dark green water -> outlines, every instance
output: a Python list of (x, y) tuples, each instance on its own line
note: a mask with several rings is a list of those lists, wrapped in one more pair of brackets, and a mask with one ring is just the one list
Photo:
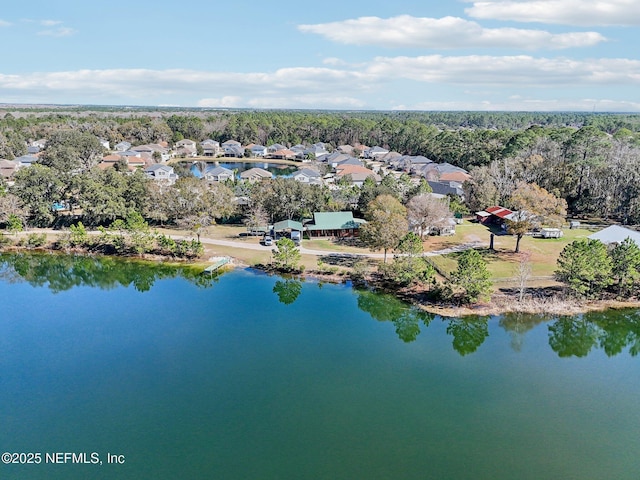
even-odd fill
[[(635, 479), (640, 478), (640, 313), (632, 311), (547, 320), (525, 316), (448, 320), (421, 314), (391, 298), (336, 285), (297, 282), (238, 270), (208, 281), (189, 272), (114, 261), (42, 257), (1, 257), (0, 310), (0, 451), (5, 452), (40, 452), (44, 457), (40, 465), (0, 465), (0, 479)], [(103, 464), (53, 464), (44, 462), (45, 452), (96, 452)], [(107, 453), (124, 455), (125, 464), (106, 464)]]

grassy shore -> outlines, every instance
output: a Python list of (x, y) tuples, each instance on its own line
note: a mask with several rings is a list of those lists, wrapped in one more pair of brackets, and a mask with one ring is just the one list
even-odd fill
[[(611, 308), (640, 307), (640, 303), (633, 301), (626, 302), (613, 300), (592, 302), (580, 301), (563, 296), (561, 286), (553, 277), (558, 256), (564, 247), (575, 240), (586, 237), (594, 231), (585, 229), (564, 230), (564, 237), (559, 239), (523, 238), (520, 245), (521, 253), (515, 254), (515, 237), (508, 235), (494, 235), (494, 251), (488, 248), (491, 231), (483, 225), (469, 222), (458, 225), (454, 235), (447, 237), (429, 237), (424, 241), (425, 252), (437, 251), (479, 241), (481, 246), (478, 250), (486, 261), (494, 283), (494, 291), (491, 298), (487, 303), (468, 306), (439, 305), (422, 301), (420, 292), (397, 292), (398, 296), (419, 304), (423, 308), (443, 316), (492, 315), (508, 312), (557, 315), (571, 315), (593, 310), (602, 310)], [(272, 248), (260, 245), (260, 237), (247, 235), (246, 228), (240, 225), (214, 225), (201, 234), (205, 252), (201, 258), (190, 262), (204, 269), (208, 264), (206, 259), (217, 256), (227, 256), (234, 259), (234, 264), (240, 266), (270, 265), (272, 261)], [(323, 239), (303, 240), (304, 249), (320, 252), (326, 251), (327, 255), (303, 254), (301, 260), (306, 276), (318, 277), (328, 281), (340, 282), (348, 278), (356, 261), (366, 265), (364, 273), (373, 274), (381, 260), (372, 258), (331, 256), (336, 253), (365, 255), (371, 253), (368, 249), (350, 244)], [(458, 252), (430, 257), (442, 280), (446, 279), (457, 267)], [(531, 273), (526, 285), (528, 295), (520, 302), (514, 292), (518, 285), (516, 278), (516, 269), (526, 257), (531, 266)], [(166, 235), (192, 237), (193, 233), (172, 229), (161, 228), (157, 231)], [(35, 230), (40, 233), (46, 233), (48, 242), (54, 242), (59, 233), (49, 230)], [(228, 242), (228, 245), (208, 244), (207, 240)], [(29, 231), (10, 239), (15, 239), (36, 231)], [(165, 262), (171, 259), (157, 259)]]

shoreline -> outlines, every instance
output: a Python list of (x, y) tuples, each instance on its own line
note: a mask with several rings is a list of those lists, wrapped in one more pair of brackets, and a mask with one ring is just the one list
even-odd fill
[[(640, 300), (618, 300), (614, 299), (592, 300), (579, 300), (559, 294), (553, 294), (537, 298), (527, 295), (521, 303), (516, 297), (501, 293), (493, 293), (487, 301), (466, 305), (458, 305), (450, 303), (425, 301), (422, 297), (425, 291), (405, 288), (394, 290), (379, 283), (370, 277), (362, 282), (363, 286), (374, 291), (390, 294), (427, 312), (447, 318), (462, 318), (476, 316), (497, 316), (507, 314), (526, 314), (546, 316), (576, 316), (591, 312), (632, 308), (640, 308)], [(0, 253), (46, 253), (60, 255), (77, 255), (110, 257), (125, 260), (159, 263), (179, 267), (187, 266), (193, 268), (202, 269), (202, 275), (210, 262), (205, 258), (182, 259), (166, 255), (152, 254), (130, 255), (107, 254), (99, 252), (94, 252), (81, 248), (62, 250), (49, 247), (32, 247), (11, 245), (0, 248)], [(325, 273), (315, 270), (289, 274), (294, 278), (307, 279), (336, 284), (355, 283), (346, 270), (341, 275), (335, 272)], [(229, 256), (230, 262), (217, 271), (222, 272), (240, 268), (250, 268), (272, 275), (286, 276), (288, 272), (283, 272), (264, 264), (250, 265), (237, 257)]]

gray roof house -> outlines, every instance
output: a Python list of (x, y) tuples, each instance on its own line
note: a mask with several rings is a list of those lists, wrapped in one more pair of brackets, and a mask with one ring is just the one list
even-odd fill
[(240, 158), (244, 157), (245, 149), (241, 146), (239, 146), (234, 144), (228, 145), (224, 145), (224, 143), (222, 148), (223, 148), (225, 158), (226, 157), (233, 157)]
[(294, 173), (292, 178), (296, 181), (303, 183), (314, 184), (322, 184), (322, 177), (320, 173), (312, 169), (304, 168)]
[(369, 149), (364, 152), (366, 158), (368, 158), (372, 159), (380, 157), (389, 153), (389, 150), (381, 147), (380, 146), (376, 146)]
[(617, 225), (613, 225), (608, 227), (587, 237), (591, 239), (596, 239), (606, 244), (615, 243), (620, 243), (627, 238), (629, 238), (634, 241), (640, 247), (640, 232)]
[(131, 147), (131, 143), (126, 141), (122, 141), (114, 146), (114, 150), (118, 152), (123, 152), (129, 150)]
[(464, 197), (464, 191), (461, 183), (453, 181), (426, 181), (431, 186), (433, 193), (444, 195), (456, 195), (460, 197)]
[(172, 185), (178, 178), (174, 171), (173, 167), (167, 165), (159, 164), (154, 164), (144, 169), (145, 173), (156, 181)]
[(240, 173), (240, 178), (244, 180), (252, 182), (266, 180), (270, 179), (273, 177), (272, 173), (266, 170), (259, 168), (252, 168), (247, 170)]
[(206, 139), (200, 143), (203, 150), (203, 156), (213, 157), (217, 156), (220, 152), (220, 143), (211, 139)]
[(266, 147), (262, 145), (252, 145), (250, 148), (251, 152), (253, 156), (262, 157), (266, 156), (268, 151), (267, 147)]
[(38, 161), (38, 157), (34, 155), (24, 155), (14, 159), (14, 163), (15, 161), (17, 163), (19, 167), (25, 167), (30, 166), (34, 163)]
[(219, 166), (205, 172), (204, 177), (207, 181), (219, 182), (228, 180), (232, 180), (236, 177), (233, 171), (224, 167)]

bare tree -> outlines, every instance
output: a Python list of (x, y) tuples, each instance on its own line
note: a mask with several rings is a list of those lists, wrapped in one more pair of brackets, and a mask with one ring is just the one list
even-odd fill
[(418, 232), (422, 239), (426, 233), (427, 235), (432, 228), (441, 228), (447, 225), (449, 219), (453, 217), (446, 200), (437, 198), (429, 194), (424, 194), (413, 197), (407, 204), (407, 210), (409, 226), (410, 229)]
[(530, 255), (529, 253), (525, 253), (520, 255), (520, 259), (519, 263), (515, 266), (515, 280), (518, 288), (519, 296), (519, 301), (522, 302), (526, 291), (527, 284), (531, 276), (532, 266), (531, 267)]

